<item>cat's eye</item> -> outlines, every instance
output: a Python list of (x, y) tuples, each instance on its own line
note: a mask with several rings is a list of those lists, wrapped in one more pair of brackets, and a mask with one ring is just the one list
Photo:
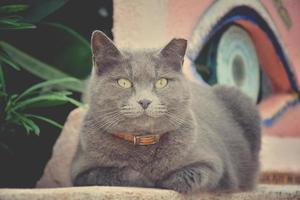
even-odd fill
[(158, 80), (157, 80), (155, 84), (155, 87), (159, 89), (166, 87), (167, 83), (168, 85), (168, 80), (166, 78), (162, 78)]
[(121, 87), (126, 88), (131, 88), (132, 86), (132, 84), (129, 80), (124, 78), (120, 78), (119, 80), (118, 78), (118, 83)]
[(132, 87), (132, 85), (131, 81), (127, 80), (129, 79), (120, 78), (122, 79), (118, 79), (117, 81), (120, 86), (127, 89), (128, 88)]

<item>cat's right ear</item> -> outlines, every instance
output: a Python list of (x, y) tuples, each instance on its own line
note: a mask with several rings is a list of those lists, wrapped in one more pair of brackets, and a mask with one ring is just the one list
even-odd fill
[(108, 38), (102, 31), (97, 30), (92, 33), (91, 42), (91, 46), (93, 57), (93, 64), (96, 68), (96, 71), (98, 75), (99, 75), (117, 62), (118, 62), (121, 57), (121, 53), (114, 44), (113, 41)]
[(117, 57), (121, 55), (120, 51), (117, 48), (114, 44), (102, 31), (97, 30), (92, 33), (91, 41), (91, 45), (93, 56), (96, 57), (100, 56), (103, 57)]

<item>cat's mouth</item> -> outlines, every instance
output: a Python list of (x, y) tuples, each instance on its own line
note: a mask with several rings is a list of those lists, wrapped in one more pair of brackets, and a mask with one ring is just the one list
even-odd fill
[(145, 109), (133, 107), (123, 106), (121, 110), (121, 113), (125, 116), (129, 118), (135, 118), (142, 117), (157, 118), (163, 116), (167, 111), (166, 107), (164, 106), (148, 107), (150, 108)]
[(150, 110), (139, 110), (141, 111), (121, 112), (125, 117), (132, 118), (144, 117), (147, 118), (157, 118), (163, 116), (165, 114), (165, 110), (164, 112), (160, 111), (159, 112)]
[(153, 112), (149, 111), (151, 112), (148, 111), (148, 113), (145, 109), (144, 111), (137, 112), (133, 112), (124, 114), (124, 116), (128, 117), (129, 118), (137, 118), (141, 117), (146, 118), (157, 118), (162, 116), (163, 115), (165, 114), (163, 113)]

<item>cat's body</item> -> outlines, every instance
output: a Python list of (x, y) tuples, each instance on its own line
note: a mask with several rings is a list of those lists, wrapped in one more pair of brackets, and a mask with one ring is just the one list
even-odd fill
[[(185, 49), (184, 41), (174, 40), (159, 52), (152, 51), (146, 52), (122, 52), (122, 58), (127, 58), (120, 63), (113, 59), (106, 62), (119, 67), (105, 71), (97, 71), (98, 67), (94, 68), (89, 86), (89, 108), (84, 119), (80, 135), (80, 143), (72, 165), (72, 170), (71, 174), (74, 185), (104, 185), (127, 186), (156, 187), (172, 189), (184, 193), (198, 191), (231, 190), (246, 190), (254, 187), (259, 166), (258, 161), (258, 154), (260, 147), (260, 120), (254, 105), (249, 98), (236, 89), (219, 86), (213, 87), (192, 83), (185, 79), (180, 70)], [(158, 134), (162, 135), (158, 143), (150, 145), (134, 145), (128, 141), (117, 138), (111, 135), (118, 132), (127, 132), (136, 135)], [(118, 88), (106, 77), (129, 78), (134, 85), (130, 89)], [(151, 106), (143, 111), (133, 103), (141, 98), (151, 99)], [(168, 77), (169, 83), (164, 88), (158, 89), (151, 84), (161, 77)], [(95, 56), (95, 64), (101, 66), (97, 59), (97, 55), (104, 54), (95, 50), (97, 43), (92, 40), (93, 51)], [(108, 47), (115, 49), (107, 56), (118, 57), (120, 52), (116, 52), (115, 47)], [(106, 38), (100, 33), (101, 45)], [(128, 114), (128, 108), (134, 111)], [(100, 56), (99, 61), (104, 59)]]

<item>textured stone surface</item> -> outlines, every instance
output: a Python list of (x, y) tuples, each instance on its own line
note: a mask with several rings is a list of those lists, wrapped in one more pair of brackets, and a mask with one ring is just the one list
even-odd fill
[(76, 187), (53, 189), (0, 189), (0, 199), (3, 200), (60, 200), (62, 199), (67, 200), (71, 199), (74, 200), (115, 200), (119, 199), (128, 200), (152, 200), (156, 199), (165, 200), (215, 200), (243, 199), (254, 200), (258, 199), (271, 200), (291, 200), (300, 199), (300, 185), (261, 185), (258, 189), (252, 192), (225, 194), (204, 194), (182, 195), (176, 192), (168, 190), (151, 189), (141, 188), (113, 187)]
[(152, 189), (137, 188), (107, 187), (82, 187), (78, 188), (70, 187), (72, 188), (46, 189), (0, 189), (0, 199), (3, 200), (50, 200), (66, 200), (70, 199), (75, 200), (115, 200), (119, 199), (130, 200), (138, 200), (136, 199), (147, 200), (157, 199), (166, 200), (172, 200), (170, 199), (179, 200), (184, 199), (181, 195), (173, 191)]

